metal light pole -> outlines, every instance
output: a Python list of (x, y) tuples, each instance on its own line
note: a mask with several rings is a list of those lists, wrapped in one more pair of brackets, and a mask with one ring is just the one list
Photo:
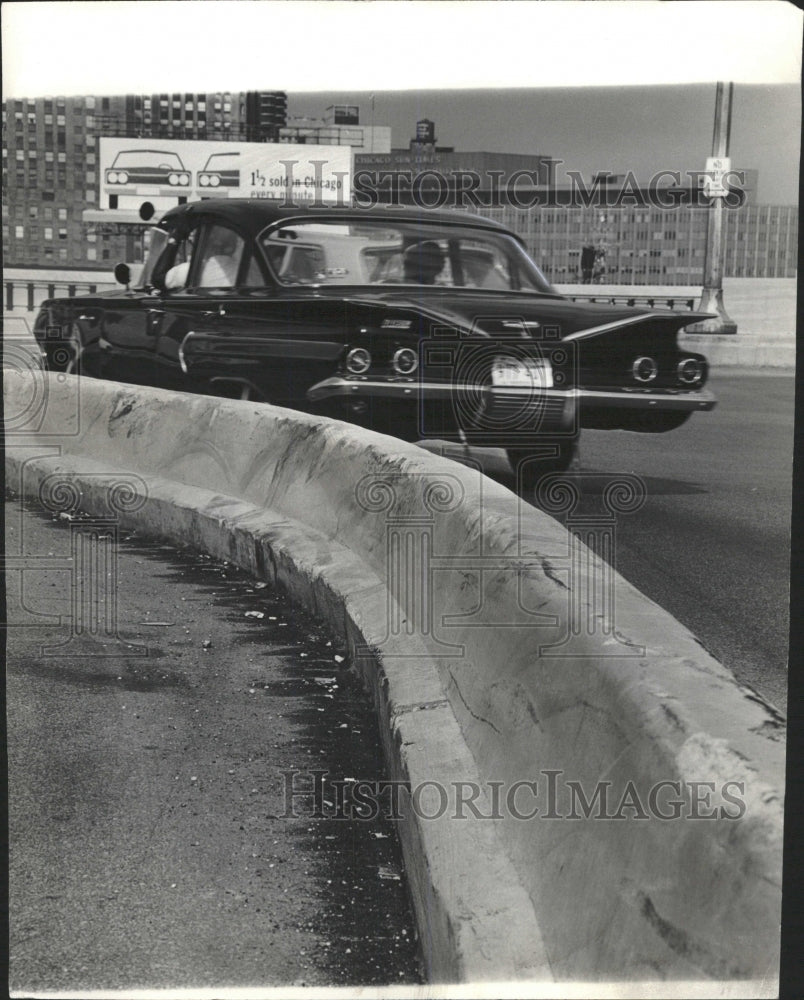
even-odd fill
[(708, 179), (707, 190), (713, 202), (709, 209), (703, 286), (700, 307), (701, 311), (716, 313), (716, 317), (687, 328), (689, 333), (736, 334), (737, 327), (724, 308), (722, 286), (724, 263), (724, 198), (727, 192), (723, 184), (724, 175), (730, 170), (729, 152), (733, 83), (726, 85), (718, 81), (716, 91), (716, 101), (711, 160), (707, 164)]

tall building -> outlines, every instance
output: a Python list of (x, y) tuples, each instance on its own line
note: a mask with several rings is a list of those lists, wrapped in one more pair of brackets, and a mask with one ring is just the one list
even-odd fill
[(283, 92), (212, 92), (195, 94), (175, 93), (96, 98), (100, 103), (100, 111), (96, 118), (98, 134), (121, 136), (206, 139), (213, 140), (275, 141), (278, 130), (285, 124), (287, 115), (287, 95)]
[(277, 142), (280, 130), (287, 124), (287, 95), (283, 92), (259, 92), (251, 91), (241, 96), (241, 119), (245, 123), (247, 141), (264, 141)]
[(98, 168), (97, 136), (106, 130), (100, 119), (114, 115), (125, 116), (125, 98), (85, 96), (6, 100), (3, 106), (3, 244), (5, 266), (112, 266), (117, 260), (125, 259), (130, 248), (129, 237), (89, 234), (84, 231), (82, 216), (85, 209), (97, 206)]

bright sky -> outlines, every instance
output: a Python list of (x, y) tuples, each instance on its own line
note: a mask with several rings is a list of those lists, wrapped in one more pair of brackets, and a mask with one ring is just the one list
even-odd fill
[[(405, 146), (418, 116), (436, 119), (439, 141), (457, 148), (541, 153), (557, 157), (586, 174), (597, 169), (623, 170), (700, 169), (710, 152), (715, 80), (736, 82), (732, 158), (736, 165), (759, 168), (761, 200), (792, 203), (798, 194), (802, 12), (782, 0), (699, 0), (693, 3), (640, 0), (462, 2), (365, 2), (310, 0), (107, 0), (93, 3), (73, 2), (3, 3), (3, 96), (264, 89), (287, 90), (292, 114), (321, 114), (333, 98), (360, 103), (363, 123), (370, 123), (369, 91), (375, 93), (375, 123), (392, 125), (394, 145)], [(699, 84), (667, 90), (656, 85)]]

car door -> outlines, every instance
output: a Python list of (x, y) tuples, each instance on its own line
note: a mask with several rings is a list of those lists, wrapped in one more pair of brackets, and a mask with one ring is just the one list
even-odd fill
[(153, 277), (161, 265), (178, 263), (186, 251), (177, 244), (176, 236), (168, 229), (153, 229), (151, 233), (151, 246), (143, 273), (141, 287), (130, 289), (106, 299), (103, 314), (99, 316), (98, 359), (99, 374), (104, 378), (140, 384), (163, 384), (155, 372), (154, 358), (164, 312), (163, 295), (152, 285)]
[(159, 316), (155, 301), (149, 294), (141, 289), (132, 289), (112, 301), (107, 300), (102, 314), (99, 318), (100, 326), (98, 341), (98, 361), (99, 373), (103, 378), (140, 384), (151, 384), (153, 380), (153, 359)]
[[(163, 264), (157, 276), (160, 292), (158, 297), (152, 301), (152, 311), (157, 318), (154, 324), (154, 348), (151, 360), (151, 383), (167, 388), (192, 391), (201, 391), (204, 383), (190, 374), (182, 364), (180, 349), (183, 341), (189, 332), (205, 325), (216, 315), (228, 297), (226, 286), (204, 289), (196, 287), (199, 282), (193, 277), (202, 271), (206, 243), (208, 257), (212, 247), (208, 238), (209, 226), (202, 221), (174, 236), (174, 250)], [(241, 253), (244, 240), (233, 233), (233, 238), (239, 239)]]
[[(197, 228), (184, 286), (166, 292), (160, 302), (162, 313), (154, 362), (157, 383), (196, 391), (210, 391), (256, 398), (285, 405), (304, 406), (306, 389), (333, 372), (343, 349), (343, 323), (339, 315), (332, 316), (332, 305), (340, 315), (343, 306), (312, 301), (309, 296), (279, 294), (261, 258), (240, 234), (218, 221), (206, 221)], [(230, 264), (222, 260), (221, 248), (230, 249)]]

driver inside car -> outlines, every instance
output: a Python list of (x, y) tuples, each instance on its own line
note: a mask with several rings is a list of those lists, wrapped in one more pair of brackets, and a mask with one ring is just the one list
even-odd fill
[(189, 269), (189, 261), (184, 262), (176, 265), (168, 270), (166, 274), (164, 283), (167, 290), (174, 290), (182, 288), (185, 286)]

